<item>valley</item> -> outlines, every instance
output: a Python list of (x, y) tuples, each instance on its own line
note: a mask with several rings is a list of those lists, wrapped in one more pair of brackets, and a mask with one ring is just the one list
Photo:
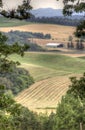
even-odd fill
[(27, 70), (33, 78), (35, 82), (35, 83), (28, 88), (19, 93), (15, 98), (16, 101), (24, 106), (25, 106), (31, 110), (38, 113), (47, 113), (56, 112), (56, 108), (58, 104), (61, 100), (63, 95), (65, 95), (67, 91), (69, 86), (71, 83), (69, 78), (73, 76), (80, 77), (83, 72), (84, 74), (85, 70), (85, 63), (84, 59), (81, 59), (77, 57), (85, 56), (84, 51), (68, 50), (67, 48), (67, 44), (69, 35), (73, 36), (74, 43), (76, 39), (73, 34), (75, 29), (75, 27), (64, 26), (58, 25), (48, 24), (28, 23), (23, 23), (23, 21), (17, 24), (17, 27), (14, 20), (14, 26), (8, 22), (8, 25), (4, 26), (5, 27), (0, 27), (0, 31), (5, 32), (14, 31), (18, 30), (24, 32), (40, 32), (44, 34), (48, 34), (47, 33), (51, 34), (52, 38), (53, 39), (41, 39), (33, 38), (27, 39), (45, 48), (46, 43), (51, 42), (57, 43), (56, 42), (60, 43), (64, 43), (65, 47), (64, 49), (62, 48), (53, 48), (54, 52), (26, 52), (24, 57), (22, 59), (20, 56), (16, 55), (15, 54), (8, 58), (11, 60), (12, 58), (14, 61), (18, 61), (17, 60), (21, 63), (20, 68), (23, 68)]
[[(25, 0), (21, 2), (15, 0), (9, 2), (2, 0), (0, 2), (0, 130), (85, 130), (85, 16), (85, 4), (84, 0), (71, 0), (71, 2), (68, 0), (60, 0), (57, 2), (47, 0), (42, 2), (38, 0), (37, 1)], [(16, 7), (13, 7), (15, 3)]]

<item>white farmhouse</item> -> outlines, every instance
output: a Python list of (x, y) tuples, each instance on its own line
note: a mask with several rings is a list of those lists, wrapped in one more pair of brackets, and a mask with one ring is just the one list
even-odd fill
[(52, 48), (56, 48), (63, 47), (63, 44), (59, 43), (48, 43), (47, 42), (46, 47)]

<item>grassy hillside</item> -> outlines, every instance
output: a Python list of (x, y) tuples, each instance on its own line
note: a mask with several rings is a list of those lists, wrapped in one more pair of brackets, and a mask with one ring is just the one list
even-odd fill
[(41, 112), (46, 112), (46, 111), (50, 112), (55, 111), (55, 109), (57, 105), (58, 101), (59, 103), (62, 97), (66, 92), (70, 83), (69, 78), (69, 77), (76, 76), (74, 75), (78, 76), (85, 71), (85, 61), (82, 59), (78, 58), (74, 58), (67, 56), (55, 54), (41, 53), (32, 53), (26, 52), (24, 58), (14, 55), (11, 56), (11, 58), (15, 60), (18, 60), (23, 64), (20, 66), (28, 70), (29, 70), (30, 73), (37, 82), (34, 84), (32, 86), (21, 93), (16, 97), (17, 102), (18, 102), (34, 111)]
[(29, 23), (23, 20), (19, 21), (21, 20), (12, 19), (8, 18), (0, 17), (0, 27), (8, 27), (19, 26), (29, 24)]
[(73, 73), (83, 73), (85, 70), (85, 62), (84, 60), (79, 58), (75, 58), (67, 56), (57, 54), (53, 54), (49, 53), (51, 54), (43, 53), (25, 53), (25, 54), (24, 58), (22, 58), (16, 55), (12, 55), (11, 57), (15, 60), (17, 60), (17, 59), (22, 63), (30, 64), (46, 68), (60, 72), (62, 71), (68, 73), (66, 72)]
[[(18, 30), (20, 31), (24, 31), (29, 32), (27, 31), (32, 32), (38, 32), (36, 33), (40, 32), (44, 34), (47, 34), (49, 32), (50, 35), (51, 33), (52, 38), (56, 40), (53, 40), (53, 42), (58, 42), (67, 43), (68, 41), (69, 34), (70, 36), (71, 34), (74, 38), (74, 34), (73, 36), (75, 29), (75, 27), (65, 26), (59, 25), (47, 24), (43, 24), (35, 23), (29, 24), (29, 22), (21, 21), (11, 20), (5, 22), (5, 24), (3, 19), (3, 22), (0, 22), (1, 23), (0, 26), (0, 31), (2, 31), (7, 32), (12, 30), (14, 31)], [(43, 40), (42, 44), (44, 42)], [(24, 26), (19, 26), (22, 25)], [(74, 39), (75, 41), (75, 38)]]
[(57, 76), (62, 76), (71, 74), (71, 72), (58, 70), (56, 71), (53, 69), (41, 66), (32, 64), (28, 64), (24, 63), (20, 66), (22, 67), (29, 71), (36, 83), (36, 81), (39, 81), (50, 78)]

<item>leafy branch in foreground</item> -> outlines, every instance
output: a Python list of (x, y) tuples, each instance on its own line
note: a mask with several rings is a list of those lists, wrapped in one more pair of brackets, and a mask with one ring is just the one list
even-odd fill
[(58, 105), (56, 115), (56, 129), (59, 130), (65, 129), (66, 130), (76, 130), (80, 129), (81, 130), (85, 129), (85, 72), (84, 75), (78, 79), (75, 77), (71, 77), (71, 85), (70, 85), (66, 95), (64, 96), (63, 97), (60, 104)]
[(13, 67), (16, 67), (16, 65), (19, 65), (19, 62), (16, 62), (8, 60), (8, 56), (15, 53), (20, 55), (23, 56), (24, 56), (24, 51), (26, 51), (29, 47), (29, 46), (25, 44), (26, 45), (20, 46), (17, 42), (12, 45), (10, 45), (6, 44), (7, 38), (6, 36), (1, 33), (0, 34), (0, 72), (11, 71), (15, 68)]
[[(85, 12), (85, 1), (83, 0), (70, 0), (72, 1), (67, 0), (63, 0), (64, 6), (63, 10), (63, 14), (66, 16), (70, 16), (75, 12)], [(84, 21), (80, 23), (77, 27), (75, 34), (75, 36), (79, 37), (84, 36), (85, 38), (85, 20), (82, 20)]]
[(3, 7), (5, 3), (3, 3), (3, 0), (0, 0), (0, 5), (1, 9), (0, 14), (4, 16), (5, 17), (9, 18), (13, 18), (21, 20), (30, 18), (32, 15), (30, 12), (30, 11), (32, 8), (31, 4), (30, 6), (30, 1), (32, 0), (23, 0), (23, 3), (16, 8), (18, 9), (14, 9), (4, 10)]
[(2, 85), (0, 85), (0, 130), (35, 130), (39, 129), (40, 124), (38, 120), (38, 115), (32, 112), (27, 108), (26, 108), (21, 105), (17, 103), (16, 102), (13, 98), (12, 94), (9, 94), (11, 93), (5, 91), (5, 87)]

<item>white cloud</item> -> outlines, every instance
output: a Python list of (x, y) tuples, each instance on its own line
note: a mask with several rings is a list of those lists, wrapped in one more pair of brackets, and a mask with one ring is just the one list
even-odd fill
[(16, 7), (21, 4), (23, 0), (3, 0), (3, 4), (5, 9), (9, 10), (11, 8), (12, 9)]
[(56, 8), (54, 9), (58, 8), (57, 9), (64, 7), (63, 6), (62, 0), (56, 1), (58, 0), (42, 0), (44, 1), (38, 0), (31, 0), (31, 2), (34, 8), (46, 8), (50, 7), (51, 8)]
[[(46, 8), (50, 7), (51, 8), (56, 8), (54, 9), (58, 8), (62, 8), (63, 6), (62, 0), (56, 1), (58, 0), (41, 0), (43, 1), (39, 0), (31, 0), (31, 5), (32, 3), (33, 8)], [(4, 6), (6, 9), (15, 8), (16, 6), (21, 4), (23, 0), (3, 0), (4, 4)]]

